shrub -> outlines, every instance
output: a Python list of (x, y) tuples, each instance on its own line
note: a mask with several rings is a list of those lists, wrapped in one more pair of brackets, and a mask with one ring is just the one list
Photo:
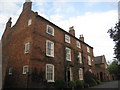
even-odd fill
[(83, 88), (84, 88), (84, 81), (80, 80), (78, 80), (74, 83), (76, 83), (75, 89), (78, 89), (76, 90)]
[(97, 84), (98, 84), (102, 83), (98, 80), (96, 80)]
[(60, 80), (56, 80), (55, 83), (55, 88), (57, 89), (61, 89), (59, 90), (66, 88), (67, 86), (65, 82), (66, 81)]
[(88, 83), (84, 83), (84, 88), (88, 88), (89, 86), (89, 84)]
[(75, 81), (72, 81), (68, 82), (69, 89), (70, 88), (74, 88), (76, 85)]

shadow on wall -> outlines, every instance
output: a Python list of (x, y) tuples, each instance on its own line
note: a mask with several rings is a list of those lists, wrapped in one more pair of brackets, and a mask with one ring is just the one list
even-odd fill
[(0, 39), (0, 90), (2, 89), (2, 44)]

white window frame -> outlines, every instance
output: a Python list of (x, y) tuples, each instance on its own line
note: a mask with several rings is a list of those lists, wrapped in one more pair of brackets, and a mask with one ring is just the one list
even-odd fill
[[(54, 57), (54, 42), (50, 41), (51, 40), (46, 40), (46, 56), (53, 57)], [(51, 54), (48, 53), (49, 51), (48, 43), (51, 43), (51, 48), (50, 49), (51, 51), (50, 52)]]
[(70, 43), (70, 36), (66, 34), (65, 35), (65, 41), (66, 43)]
[(30, 47), (30, 43), (28, 42), (29, 43), (25, 43), (25, 48), (24, 53), (29, 53)]
[[(54, 65), (52, 64), (46, 64), (46, 78), (47, 82), (55, 82), (54, 79)], [(49, 70), (53, 72), (48, 72), (48, 67), (50, 67), (51, 68), (52, 66), (52, 70)], [(51, 74), (52, 73), (52, 77), (51, 78), (53, 79), (47, 78), (51, 76), (47, 76)]]
[[(54, 28), (52, 26), (48, 25), (47, 26), (46, 33), (48, 33), (50, 35), (54, 36)], [(51, 28), (52, 29), (52, 33), (51, 34), (48, 30), (48, 28)]]
[(92, 69), (88, 69), (90, 70), (88, 71), (92, 73)]
[(32, 23), (32, 19), (29, 19), (28, 21), (28, 25), (29, 27)]
[[(28, 65), (24, 65), (26, 66), (23, 66), (23, 74), (27, 74), (29, 70), (29, 69)], [(26, 70), (25, 71), (25, 69), (26, 69)]]
[(79, 48), (81, 48), (80, 43), (79, 41), (76, 41), (76, 46)]
[[(71, 61), (71, 49), (67, 47), (66, 48), (65, 52), (66, 50), (66, 59), (67, 61)], [(68, 53), (67, 51), (68, 49)]]
[(11, 66), (8, 71), (8, 75), (12, 75), (13, 73), (13, 68)]
[(92, 57), (88, 56), (88, 65), (91, 65), (91, 58)]
[(78, 55), (79, 63), (82, 63), (82, 56), (81, 52), (78, 52)]
[(83, 80), (83, 68), (79, 68), (79, 80)]
[(73, 77), (72, 68), (70, 66), (70, 81), (73, 81)]
[(90, 49), (87, 45), (87, 52), (90, 53)]

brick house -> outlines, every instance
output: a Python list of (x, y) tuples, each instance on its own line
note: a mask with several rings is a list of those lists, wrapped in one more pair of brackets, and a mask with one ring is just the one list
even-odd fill
[(111, 75), (109, 74), (108, 67), (105, 56), (103, 54), (102, 56), (98, 56), (94, 58), (95, 66), (96, 71), (96, 75), (98, 79), (98, 80), (103, 81), (107, 81), (111, 80)]
[(38, 13), (31, 10), (32, 4), (32, 2), (25, 2), (23, 6), (23, 9), (15, 25), (11, 27), (12, 22), (10, 18), (6, 24), (6, 27), (4, 33), (2, 37), (2, 48), (3, 72), (4, 70), (3, 75), (4, 80), (3, 87), (19, 87), (23, 88), (32, 87), (42, 87), (42, 85), (40, 84), (35, 84), (35, 86), (33, 82), (36, 78), (32, 75), (35, 74), (35, 76), (39, 73), (39, 75), (37, 78), (41, 77), (42, 77), (42, 81), (46, 80), (48, 83), (54, 82), (57, 80), (63, 80), (67, 82), (74, 80), (84, 80), (84, 76), (83, 73), (87, 71), (89, 71), (93, 73), (97, 73), (96, 72), (94, 61), (93, 47), (84, 42), (84, 38), (83, 35), (80, 35), (79, 39), (75, 37), (75, 31), (73, 26), (69, 28), (69, 32), (67, 32), (51, 22), (40, 16)]

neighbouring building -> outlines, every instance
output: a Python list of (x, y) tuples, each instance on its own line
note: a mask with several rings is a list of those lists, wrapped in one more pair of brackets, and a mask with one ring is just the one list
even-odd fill
[(79, 38), (75, 38), (75, 31), (73, 26), (69, 28), (69, 32), (67, 32), (51, 22), (44, 18), (39, 15), (38, 14), (38, 13), (31, 10), (32, 4), (32, 2), (25, 2), (23, 6), (23, 9), (15, 25), (11, 27), (12, 21), (11, 22), (11, 17), (6, 24), (6, 27), (4, 33), (2, 37), (2, 48), (3, 72), (3, 76), (4, 80), (3, 87), (19, 87), (23, 88), (32, 87), (42, 87), (42, 83), (34, 83), (35, 81), (40, 82), (44, 82), (46, 81), (50, 83), (54, 82), (57, 80), (63, 80), (67, 82), (74, 80), (84, 80), (84, 72), (89, 71), (93, 73), (97, 73), (96, 72), (94, 61), (93, 47), (92, 47), (85, 42), (84, 43), (84, 38), (81, 34)]
[(111, 75), (109, 74), (108, 67), (105, 56), (103, 54), (102, 56), (98, 56), (94, 58), (95, 66), (96, 71), (96, 75), (98, 79), (98, 80), (103, 81), (107, 81), (111, 80)]

